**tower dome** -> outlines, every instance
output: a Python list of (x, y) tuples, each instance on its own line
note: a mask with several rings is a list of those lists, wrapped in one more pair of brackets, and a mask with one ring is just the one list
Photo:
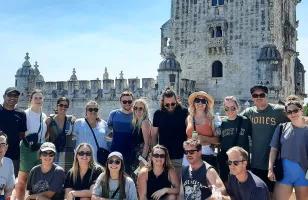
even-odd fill
[(17, 70), (16, 76), (25, 76), (34, 75), (35, 73), (34, 69), (31, 66), (31, 65), (29, 61), (30, 57), (29, 58), (29, 53), (27, 52), (25, 57), (24, 57), (25, 59), (24, 64), (23, 62), (22, 67)]
[(180, 64), (176, 59), (176, 57), (173, 52), (169, 50), (170, 51), (167, 51), (162, 62), (159, 65), (159, 67), (158, 71), (182, 71), (180, 65)]

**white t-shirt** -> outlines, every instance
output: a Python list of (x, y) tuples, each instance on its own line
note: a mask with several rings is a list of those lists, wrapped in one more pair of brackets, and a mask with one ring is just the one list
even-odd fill
[[(44, 113), (39, 113), (34, 112), (29, 108), (25, 110), (27, 121), (27, 130), (25, 133), (26, 136), (30, 134), (31, 133), (36, 133), (39, 129), (41, 123), (41, 129), (38, 136), (39, 140), (39, 143), (44, 143), (45, 141), (45, 135), (47, 130), (47, 126), (45, 122), (47, 118), (46, 114)], [(41, 114), (42, 114), (42, 117), (40, 121), (40, 118)]]
[(15, 182), (14, 169), (13, 163), (11, 159), (9, 158), (3, 157), (0, 161), (0, 195), (4, 195), (6, 196), (11, 193), (14, 187)]

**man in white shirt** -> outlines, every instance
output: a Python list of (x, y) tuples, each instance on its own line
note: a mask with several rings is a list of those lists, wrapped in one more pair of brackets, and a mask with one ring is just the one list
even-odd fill
[(0, 130), (0, 200), (2, 200), (6, 199), (11, 196), (12, 190), (14, 189), (15, 179), (14, 172), (14, 168), (12, 160), (10, 158), (4, 157), (5, 154), (8, 148), (7, 139), (7, 135), (5, 134)]

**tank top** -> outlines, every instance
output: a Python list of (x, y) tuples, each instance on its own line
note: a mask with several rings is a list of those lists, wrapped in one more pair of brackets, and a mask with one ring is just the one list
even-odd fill
[(153, 171), (154, 170), (152, 170), (148, 172), (147, 190), (147, 199), (152, 199), (151, 195), (158, 190), (166, 187), (167, 188), (171, 188), (171, 184), (172, 185), (168, 178), (168, 171), (164, 170), (163, 173), (158, 176), (155, 175)]
[(187, 200), (203, 200), (208, 198), (212, 194), (211, 189), (209, 186), (208, 181), (206, 177), (207, 172), (210, 168), (214, 168), (212, 166), (204, 162), (203, 162), (202, 166), (198, 169), (194, 171), (190, 170), (189, 166), (183, 167), (182, 172), (182, 180), (184, 192), (184, 199)]
[[(196, 130), (194, 131), (197, 131), (199, 135), (207, 136), (211, 137), (215, 134), (213, 134), (212, 125), (211, 123), (207, 123), (203, 124), (200, 124), (202, 125), (196, 124), (195, 127), (196, 125)], [(188, 138), (191, 138), (192, 137), (192, 133), (194, 130), (194, 125), (193, 121), (191, 122), (189, 122), (186, 129), (186, 133)]]

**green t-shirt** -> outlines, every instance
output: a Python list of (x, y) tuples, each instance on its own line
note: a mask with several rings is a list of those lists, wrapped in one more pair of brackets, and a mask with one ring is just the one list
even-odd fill
[[(221, 151), (225, 152), (230, 148), (235, 146), (239, 146), (243, 148), (247, 151), (249, 152), (249, 141), (248, 136), (251, 135), (251, 124), (249, 119), (248, 119), (244, 116), (236, 116), (238, 117), (234, 120), (223, 119), (220, 129), (221, 129), (220, 137), (219, 135)], [(238, 135), (238, 130), (240, 119), (241, 117), (242, 119), (240, 127), (240, 131)]]
[(256, 169), (267, 170), (268, 168), (268, 163), (270, 148), (270, 143), (276, 127), (280, 123), (289, 121), (284, 112), (284, 107), (280, 105), (276, 104), (270, 104), (265, 110), (257, 110), (256, 106), (250, 107), (243, 111), (242, 115), (247, 117), (251, 121), (252, 125), (252, 133), (251, 137), (252, 141), (252, 145), (251, 154), (252, 158), (251, 163), (251, 167)]

